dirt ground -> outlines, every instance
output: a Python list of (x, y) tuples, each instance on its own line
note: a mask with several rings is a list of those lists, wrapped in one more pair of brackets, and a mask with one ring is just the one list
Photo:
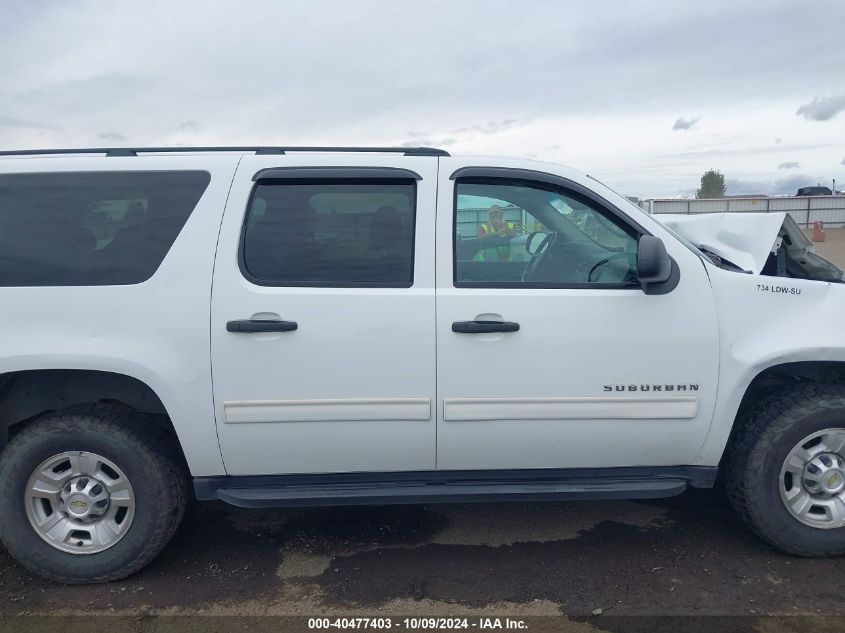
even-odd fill
[[(742, 616), (743, 630), (794, 630), (830, 630), (831, 616), (845, 616), (845, 559), (801, 559), (784, 555), (763, 544), (738, 521), (719, 488), (711, 491), (692, 491), (672, 499), (642, 502), (516, 503), (281, 510), (243, 510), (214, 503), (194, 506), (176, 537), (153, 564), (128, 580), (101, 586), (54, 586), (25, 572), (0, 549), (0, 615), (101, 615), (147, 617), (158, 615), (336, 615), (492, 614), (552, 616), (558, 630), (627, 630), (651, 616)], [(659, 629), (692, 631), (689, 617)], [(828, 616), (824, 619), (760, 619), (764, 615)]]
[[(841, 268), (845, 269), (845, 228), (836, 228), (832, 229), (824, 229), (825, 241), (815, 243), (815, 249), (818, 254), (829, 260)], [(812, 231), (805, 231), (808, 237), (812, 238)]]

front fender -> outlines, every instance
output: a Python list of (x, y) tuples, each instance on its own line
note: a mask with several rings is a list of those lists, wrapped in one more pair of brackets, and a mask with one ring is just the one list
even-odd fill
[(754, 379), (766, 370), (785, 363), (830, 361), (845, 362), (845, 332), (840, 325), (845, 314), (845, 285), (818, 281), (743, 274), (719, 269), (708, 265), (718, 314), (720, 334), (720, 360), (719, 383), (713, 421), (696, 463), (708, 465), (718, 465), (726, 445), (743, 397)]

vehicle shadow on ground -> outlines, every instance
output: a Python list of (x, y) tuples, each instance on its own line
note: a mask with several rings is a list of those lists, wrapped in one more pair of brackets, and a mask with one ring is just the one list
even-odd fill
[(125, 581), (99, 586), (54, 586), (23, 571), (0, 549), (0, 614), (50, 613), (65, 609), (129, 612), (177, 607), (190, 610), (263, 603), (295, 607), (297, 595), (317, 596), (321, 608), (374, 608), (398, 600), (429, 600), (476, 608), (499, 603), (552, 602), (568, 615), (589, 615), (596, 609), (613, 609), (613, 614), (840, 614), (845, 612), (845, 563), (842, 559), (802, 559), (786, 556), (761, 543), (736, 518), (719, 490), (690, 492), (673, 499), (637, 502), (523, 503), (258, 510), (244, 510), (216, 504), (193, 506), (175, 539), (151, 566)]

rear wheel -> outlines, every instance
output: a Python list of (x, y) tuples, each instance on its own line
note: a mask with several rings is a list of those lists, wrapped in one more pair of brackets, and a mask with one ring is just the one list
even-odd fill
[(806, 556), (839, 555), (845, 553), (845, 388), (837, 385), (811, 385), (807, 384), (787, 389), (758, 403), (739, 424), (738, 432), (727, 455), (726, 482), (730, 499), (739, 514), (754, 531), (774, 546), (788, 553)]
[(10, 554), (31, 571), (46, 578), (65, 583), (103, 582), (122, 578), (140, 569), (155, 557), (174, 534), (185, 508), (187, 479), (169, 436), (154, 426), (149, 418), (126, 409), (103, 404), (48, 414), (17, 434), (0, 455), (0, 495), (5, 501), (0, 507), (0, 537)]

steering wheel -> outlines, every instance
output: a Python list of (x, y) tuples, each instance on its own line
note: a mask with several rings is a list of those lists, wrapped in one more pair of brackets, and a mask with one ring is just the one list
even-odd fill
[(545, 237), (536, 249), (529, 262), (522, 274), (521, 279), (524, 282), (531, 281), (530, 277), (534, 274), (544, 256), (549, 252), (556, 242), (558, 235), (556, 231), (550, 231)]
[(600, 267), (618, 259), (628, 258), (630, 254), (626, 252), (617, 252), (619, 253), (614, 253), (600, 260), (595, 264), (591, 267), (587, 275), (587, 283), (592, 283), (593, 281), (592, 277), (594, 272)]

